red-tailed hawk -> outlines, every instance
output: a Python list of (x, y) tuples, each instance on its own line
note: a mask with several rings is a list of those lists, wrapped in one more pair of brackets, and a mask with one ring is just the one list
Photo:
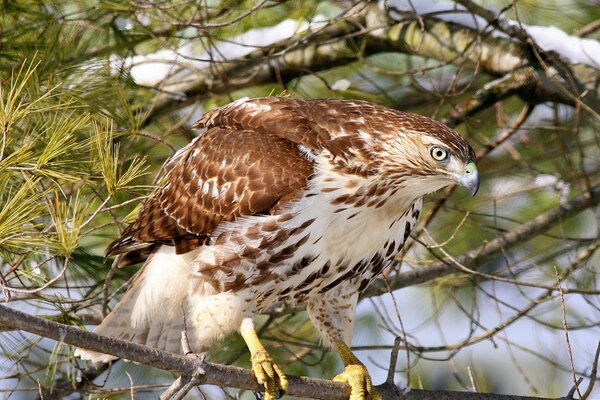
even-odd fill
[[(316, 100), (307, 101), (273, 97), (240, 100), (209, 112), (194, 126), (204, 131), (166, 164), (163, 184), (146, 200), (136, 221), (107, 250), (108, 255), (122, 255), (122, 265), (146, 260), (127, 293), (94, 332), (180, 353), (180, 335), (186, 318), (193, 351), (202, 352), (213, 342), (238, 329), (248, 345), (257, 381), (265, 386), (266, 399), (273, 399), (278, 389), (286, 390), (287, 380), (258, 339), (253, 326), (253, 316), (277, 302), (306, 306), (309, 316), (322, 335), (325, 343), (338, 351), (346, 367), (336, 378), (352, 386), (352, 400), (379, 397), (364, 366), (349, 350), (358, 295), (389, 265), (406, 241), (419, 216), (423, 196), (448, 185), (459, 183), (475, 194), (480, 183), (472, 149), (460, 135), (443, 124), (423, 116), (397, 111), (363, 101)], [(111, 357), (79, 349), (81, 357), (108, 361)]]

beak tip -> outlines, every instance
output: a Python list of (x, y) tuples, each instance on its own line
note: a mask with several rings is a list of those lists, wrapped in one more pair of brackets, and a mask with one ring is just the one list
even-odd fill
[(480, 184), (480, 180), (479, 175), (474, 163), (472, 162), (468, 164), (466, 172), (459, 180), (459, 183), (470, 191), (471, 196), (475, 196), (479, 189)]

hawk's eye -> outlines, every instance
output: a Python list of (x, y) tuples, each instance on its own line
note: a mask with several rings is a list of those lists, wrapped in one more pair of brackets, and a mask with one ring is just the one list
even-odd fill
[(430, 153), (433, 158), (438, 161), (442, 161), (444, 160), (448, 157), (448, 153), (446, 149), (439, 147), (435, 146), (431, 148)]

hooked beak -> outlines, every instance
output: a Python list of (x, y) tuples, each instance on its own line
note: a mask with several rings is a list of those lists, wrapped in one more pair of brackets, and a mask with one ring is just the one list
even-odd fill
[(471, 161), (466, 165), (464, 174), (458, 179), (458, 183), (466, 188), (470, 190), (472, 196), (475, 196), (478, 191), (480, 183), (480, 180), (477, 168), (474, 162)]

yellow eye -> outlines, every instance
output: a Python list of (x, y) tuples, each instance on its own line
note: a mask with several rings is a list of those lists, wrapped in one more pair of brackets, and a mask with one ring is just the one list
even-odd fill
[(436, 146), (437, 147), (432, 147), (430, 151), (431, 156), (436, 160), (439, 161), (445, 160), (448, 156), (448, 152), (444, 149)]

